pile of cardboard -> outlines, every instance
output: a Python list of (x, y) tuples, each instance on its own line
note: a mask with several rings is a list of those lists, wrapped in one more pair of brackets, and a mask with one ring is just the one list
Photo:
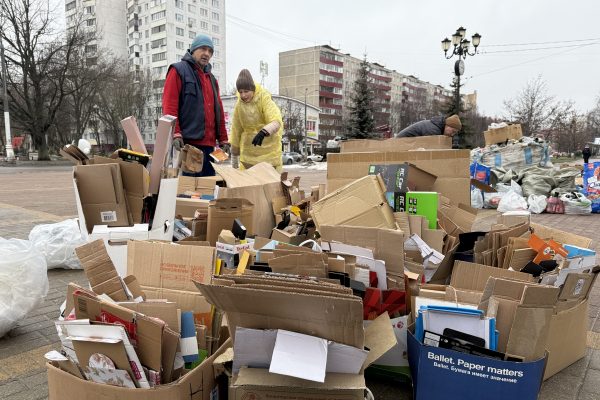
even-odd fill
[[(65, 360), (52, 360), (49, 370), (51, 400), (106, 392), (113, 397), (176, 398), (249, 398), (364, 399), (366, 367), (389, 376), (411, 376), (416, 400), (438, 398), (449, 393), (464, 397), (536, 399), (542, 382), (585, 355), (588, 297), (598, 270), (590, 239), (530, 223), (528, 215), (502, 215), (486, 231), (477, 231), (478, 212), (467, 205), (470, 185), (468, 152), (444, 150), (347, 153), (329, 156), (328, 187), (314, 186), (309, 197), (301, 192), (299, 179), (280, 175), (270, 165), (260, 164), (244, 172), (215, 165), (222, 181), (199, 178), (180, 179), (179, 192), (195, 202), (184, 216), (191, 235), (175, 244), (128, 237), (125, 274), (113, 266), (101, 240), (77, 249), (90, 283), (91, 291), (71, 285), (62, 330)], [(112, 360), (121, 377), (129, 376), (135, 388), (92, 385), (88, 361), (91, 350)], [(205, 361), (182, 365), (171, 356), (178, 345), (182, 356), (204, 353)], [(88, 343), (84, 354), (79, 344), (91, 336), (105, 335), (111, 349)], [(142, 390), (141, 374), (127, 365), (137, 365), (132, 348), (152, 389)], [(118, 332), (94, 333), (94, 329), (124, 329)], [(111, 326), (116, 320), (124, 323), (125, 329)], [(84, 369), (73, 368), (73, 355)], [(104, 383), (126, 386), (119, 379)]]
[[(159, 390), (161, 395), (171, 395), (175, 398), (188, 398), (190, 390), (204, 394), (199, 398), (208, 398), (215, 385), (212, 375), (212, 360), (223, 351), (218, 346), (226, 341), (228, 335), (221, 335), (219, 317), (196, 289), (191, 280), (208, 284), (214, 270), (215, 248), (191, 242), (182, 245), (159, 242), (142, 241), (129, 243), (128, 276), (124, 278), (119, 276), (101, 240), (79, 247), (76, 251), (89, 281), (91, 290), (69, 284), (63, 320), (55, 322), (62, 345), (62, 352), (48, 354), (49, 388), (51, 399), (74, 398), (76, 394), (99, 395), (103, 391), (117, 398), (119, 390), (130, 389), (130, 396), (148, 396), (148, 394), (135, 394), (135, 389)], [(195, 348), (195, 363), (185, 364), (185, 352)], [(192, 314), (191, 326), (186, 325), (184, 314)], [(190, 330), (196, 334), (189, 338)], [(104, 384), (99, 387), (91, 382)]]

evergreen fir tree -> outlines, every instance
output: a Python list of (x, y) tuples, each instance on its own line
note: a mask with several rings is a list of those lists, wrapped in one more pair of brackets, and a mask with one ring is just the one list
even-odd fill
[(347, 137), (361, 139), (374, 137), (378, 136), (374, 132), (375, 125), (374, 118), (374, 105), (373, 107), (374, 95), (369, 85), (369, 67), (365, 56), (360, 66), (357, 79), (354, 83), (354, 92), (351, 98), (353, 104), (349, 107), (350, 111), (349, 130)]

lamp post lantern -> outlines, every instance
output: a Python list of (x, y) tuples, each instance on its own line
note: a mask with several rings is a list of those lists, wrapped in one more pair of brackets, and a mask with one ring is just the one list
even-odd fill
[[(464, 73), (465, 66), (464, 61), (467, 56), (473, 56), (477, 54), (477, 49), (480, 44), (481, 36), (480, 34), (476, 33), (472, 35), (471, 40), (466, 39), (466, 29), (461, 25), (452, 36), (451, 40), (446, 37), (446, 38), (441, 41), (443, 51), (446, 59), (450, 59), (455, 56), (458, 56), (458, 60), (454, 63), (454, 71), (456, 79), (456, 86), (455, 99), (456, 113), (460, 113), (460, 78)], [(472, 45), (473, 47), (472, 53), (470, 50)]]

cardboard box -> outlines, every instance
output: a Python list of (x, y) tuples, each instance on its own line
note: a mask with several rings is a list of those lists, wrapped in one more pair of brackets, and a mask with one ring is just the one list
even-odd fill
[(127, 240), (162, 240), (171, 241), (173, 237), (173, 232), (175, 213), (175, 197), (178, 179), (162, 179), (160, 185), (160, 194), (158, 198), (152, 226), (150, 228), (148, 224), (138, 224), (126, 227), (110, 227), (105, 224), (94, 225), (92, 230), (88, 230), (86, 220), (78, 190), (75, 178), (74, 182), (76, 201), (80, 230), (85, 240), (92, 241), (99, 239), (103, 240), (106, 246), (108, 253), (116, 268), (120, 276), (125, 277), (127, 268)]
[(130, 300), (124, 284), (107, 252), (104, 244), (102, 240), (96, 240), (96, 241), (83, 245), (75, 249), (76, 254), (82, 265), (87, 278), (94, 293), (99, 294), (106, 294), (115, 301), (125, 301)]
[(215, 186), (220, 186), (224, 185), (224, 181), (221, 177), (217, 175), (218, 176), (202, 177), (198, 177), (180, 176), (178, 184), (177, 194), (182, 194), (186, 192), (196, 192), (202, 195), (209, 195), (214, 196)]
[(121, 400), (125, 399), (132, 400), (162, 400), (166, 399), (179, 400), (211, 400), (217, 396), (217, 385), (214, 378), (213, 367), (213, 361), (232, 345), (227, 341), (210, 357), (205, 360), (198, 366), (177, 381), (170, 384), (162, 385), (149, 389), (128, 389), (107, 385), (97, 384), (80, 379), (58, 368), (51, 363), (47, 363), (49, 400), (75, 400), (90, 399)]
[(317, 228), (321, 225), (344, 225), (394, 229), (396, 225), (392, 210), (387, 203), (384, 193), (386, 188), (379, 176), (365, 176), (329, 194), (312, 206), (311, 214)]
[(322, 225), (319, 230), (322, 240), (331, 241), (335, 241), (351, 245), (361, 246), (373, 249), (374, 258), (384, 260), (386, 267), (386, 271), (396, 274), (402, 275), (404, 271), (404, 232), (390, 229), (341, 226)]
[(485, 145), (488, 146), (495, 144), (507, 142), (505, 141), (510, 140), (519, 140), (522, 136), (522, 130), (520, 124), (513, 124), (505, 127), (494, 129), (488, 130), (484, 132), (485, 141)]
[(399, 151), (407, 151), (421, 148), (429, 150), (438, 149), (452, 149), (452, 139), (446, 136), (440, 135), (428, 136), (404, 138), (394, 138), (382, 140), (360, 139), (341, 141), (340, 148), (341, 153), (372, 152)]
[(124, 188), (126, 194), (127, 202), (130, 211), (133, 224), (138, 224), (142, 222), (142, 212), (144, 204), (144, 199), (149, 195), (149, 173), (145, 167), (141, 164), (103, 157), (97, 156), (92, 160), (93, 165), (108, 164), (119, 164)]
[(169, 157), (168, 156), (171, 151), (172, 136), (175, 126), (177, 118), (169, 115), (164, 115), (158, 120), (158, 124), (154, 149), (153, 158), (150, 171), (150, 182), (149, 191), (153, 194), (158, 194), (161, 186), (161, 180), (163, 176), (166, 176), (166, 164)]
[(74, 167), (74, 178), (77, 191), (81, 202), (82, 212), (85, 216), (87, 231), (91, 232), (95, 225), (122, 226), (129, 226), (132, 222), (127, 206), (121, 173), (120, 165), (116, 164), (108, 164), (104, 165), (83, 165)]
[(142, 288), (149, 287), (188, 291), (196, 291), (192, 280), (205, 283), (209, 283), (214, 270), (215, 256), (215, 248), (202, 246), (187, 246), (170, 243), (137, 241), (129, 241), (128, 246), (128, 257), (127, 268), (128, 274), (136, 276), (138, 281)]
[(131, 116), (121, 120), (121, 124), (132, 150), (136, 152), (144, 154), (148, 154), (143, 138), (141, 134), (138, 126), (135, 117)]
[(175, 215), (180, 216), (184, 218), (194, 218), (197, 212), (204, 214), (208, 214), (208, 209), (210, 200), (199, 199), (189, 198), (181, 198), (177, 197), (176, 202)]
[(384, 165), (410, 163), (431, 174), (437, 176), (437, 180), (433, 186), (432, 190), (440, 193), (449, 198), (456, 203), (470, 204), (470, 179), (469, 175), (470, 155), (469, 150), (434, 150), (428, 151), (378, 152), (356, 153), (328, 154), (327, 184), (329, 193), (359, 178), (368, 175), (370, 165)]
[(408, 355), (413, 384), (414, 400), (424, 400), (448, 398), (466, 399), (483, 398), (490, 400), (505, 400), (511, 398), (522, 400), (537, 400), (544, 372), (545, 357), (529, 362), (511, 362), (475, 356), (446, 349), (424, 345), (415, 338), (413, 332), (409, 331), (408, 336)]
[(242, 368), (237, 376), (233, 379), (229, 393), (229, 398), (236, 399), (247, 399), (251, 394), (260, 398), (270, 398), (271, 396), (284, 399), (364, 399), (365, 383), (363, 373), (366, 368), (392, 348), (396, 343), (396, 338), (391, 326), (390, 318), (384, 314), (367, 327), (364, 334), (365, 342), (364, 346), (370, 350), (359, 374), (349, 373), (326, 373), (324, 383), (305, 380), (283, 375), (269, 373), (267, 369), (257, 368)]
[(246, 227), (248, 236), (254, 235), (253, 222), (253, 215), (254, 205), (248, 200), (244, 198), (222, 198), (210, 201), (208, 209), (207, 235), (207, 239), (212, 245), (216, 244), (218, 237), (222, 230), (231, 230), (235, 219), (239, 219)]

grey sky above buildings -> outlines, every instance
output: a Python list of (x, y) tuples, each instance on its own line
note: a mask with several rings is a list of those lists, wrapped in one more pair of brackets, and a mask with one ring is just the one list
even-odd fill
[(232, 88), (241, 68), (248, 68), (256, 80), (260, 81), (259, 64), (262, 59), (269, 64), (269, 74), (265, 79), (265, 86), (275, 93), (278, 89), (278, 54), (282, 51), (323, 44), (328, 44), (359, 58), (366, 52), (368, 60), (405, 74), (412, 74), (423, 80), (448, 87), (451, 81), (454, 61), (444, 59), (440, 42), (445, 37), (450, 37), (460, 25), (466, 27), (468, 37), (477, 32), (483, 36), (479, 54), (466, 60), (464, 92), (477, 91), (479, 108), (484, 114), (502, 116), (504, 100), (514, 96), (531, 80), (540, 75), (547, 82), (549, 93), (561, 100), (573, 100), (580, 111), (590, 110), (600, 93), (600, 3), (596, 0), (574, 0), (567, 2), (552, 0), (483, 0), (467, 2), (455, 2), (436, 0), (374, 0), (369, 2), (348, 0), (226, 0), (227, 24), (227, 80)]

